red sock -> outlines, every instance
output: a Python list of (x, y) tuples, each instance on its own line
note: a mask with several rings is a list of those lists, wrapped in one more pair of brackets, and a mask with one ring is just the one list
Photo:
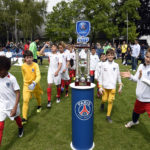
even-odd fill
[(64, 88), (65, 84), (65, 82), (62, 78), (61, 83), (61, 87)]
[(60, 86), (58, 87), (57, 88), (57, 98), (60, 98), (61, 90)]
[(66, 91), (68, 92), (69, 85), (69, 81), (66, 81), (65, 83)]
[(51, 88), (47, 88), (47, 94), (48, 100), (50, 103), (51, 99)]
[(15, 118), (15, 120), (19, 128), (22, 128), (23, 127), (21, 117), (19, 116)]
[(0, 145), (1, 145), (3, 133), (4, 125), (4, 121), (2, 122), (0, 122)]
[(71, 83), (72, 79), (70, 76), (69, 85)]

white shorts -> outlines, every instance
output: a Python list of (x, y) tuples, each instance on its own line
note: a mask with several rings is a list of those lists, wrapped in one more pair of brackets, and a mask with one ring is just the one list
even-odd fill
[(60, 85), (61, 83), (61, 76), (59, 72), (58, 76), (55, 77), (53, 73), (52, 75), (49, 71), (48, 73), (47, 80), (48, 84), (53, 84), (54, 83), (56, 85)]
[(63, 73), (61, 73), (61, 79), (66, 80), (70, 80), (69, 73), (68, 75), (68, 70), (67, 70)]
[(5, 121), (5, 120), (7, 117), (11, 120), (13, 120), (18, 116), (20, 115), (20, 109), (18, 105), (17, 111), (15, 116), (11, 117), (10, 116), (11, 110), (0, 110), (0, 122)]

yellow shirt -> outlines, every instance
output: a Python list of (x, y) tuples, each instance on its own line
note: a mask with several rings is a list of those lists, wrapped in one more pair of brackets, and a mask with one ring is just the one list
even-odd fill
[(23, 78), (24, 84), (25, 86), (31, 84), (33, 81), (37, 83), (40, 81), (41, 77), (39, 68), (38, 64), (33, 62), (31, 65), (29, 65), (26, 63), (25, 63), (21, 66)]
[(121, 49), (122, 53), (126, 53), (127, 49), (127, 44), (123, 44), (121, 47)]

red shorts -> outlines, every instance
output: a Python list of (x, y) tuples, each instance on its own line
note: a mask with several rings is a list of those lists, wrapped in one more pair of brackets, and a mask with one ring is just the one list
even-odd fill
[(95, 71), (94, 70), (90, 70), (90, 75), (93, 76), (94, 76)]
[(70, 70), (69, 72), (69, 76), (70, 78), (75, 77), (75, 70)]
[(134, 107), (134, 112), (138, 114), (143, 114), (141, 113), (147, 112), (149, 117), (150, 117), (150, 102), (141, 102), (138, 100), (136, 100)]

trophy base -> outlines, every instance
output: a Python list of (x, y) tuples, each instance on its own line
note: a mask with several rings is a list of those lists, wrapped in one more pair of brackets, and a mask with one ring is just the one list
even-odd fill
[(90, 86), (91, 84), (91, 82), (75, 82), (75, 86)]

